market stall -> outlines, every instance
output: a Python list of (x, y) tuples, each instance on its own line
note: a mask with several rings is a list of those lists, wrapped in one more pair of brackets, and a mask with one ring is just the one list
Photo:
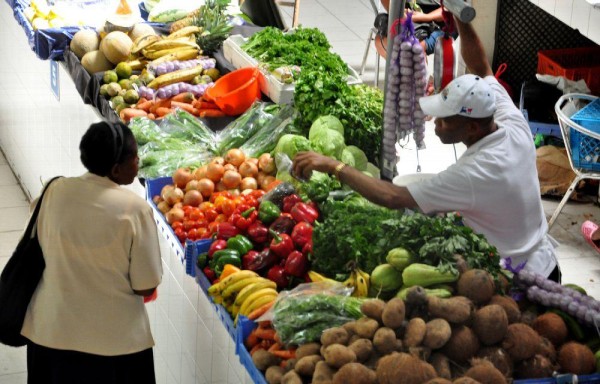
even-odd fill
[[(577, 374), (580, 382), (600, 382), (596, 372), (600, 304), (575, 286), (561, 286), (508, 264), (502, 269), (496, 248), (463, 224), (457, 215), (431, 217), (384, 209), (343, 187), (336, 176), (315, 172), (308, 181), (290, 171), (290, 160), (298, 151), (311, 150), (336, 158), (377, 179), (386, 145), (386, 122), (383, 116), (384, 94), (364, 84), (339, 56), (330, 52), (330, 44), (318, 29), (300, 28), (289, 34), (273, 28), (247, 29), (245, 36), (238, 35), (206, 7), (199, 11), (214, 22), (218, 42), (200, 39), (202, 32), (196, 24), (165, 28), (151, 25), (148, 34), (135, 37), (121, 31), (93, 35), (93, 46), (63, 47), (64, 63), (49, 74), (62, 77), (62, 90), (55, 99), (46, 92), (32, 93), (34, 105), (44, 105), (33, 114), (17, 109), (13, 113), (26, 115), (22, 133), (15, 126), (3, 133), (8, 158), (31, 196), (38, 194), (41, 180), (55, 174), (77, 174), (82, 170), (73, 145), (90, 122), (102, 118), (127, 122), (138, 140), (143, 183), (132, 187), (152, 205), (159, 234), (164, 274), (157, 301), (148, 304), (156, 345), (156, 363), (163, 382), (301, 382), (425, 382), (436, 377), (448, 379), (466, 376), (487, 383), (549, 378), (556, 373), (570, 379)], [(32, 61), (15, 21), (1, 39), (14, 43), (14, 60)], [(410, 126), (399, 133), (418, 142), (421, 117), (413, 107)], [(423, 52), (410, 45), (411, 75), (422, 68)], [(36, 62), (35, 73), (47, 73)], [(81, 99), (94, 108), (81, 109)], [(93, 63), (84, 58), (93, 52)]]

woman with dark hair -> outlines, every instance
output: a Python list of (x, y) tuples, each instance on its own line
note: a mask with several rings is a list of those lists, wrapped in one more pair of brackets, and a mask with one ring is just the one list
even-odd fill
[(43, 275), (30, 303), (21, 333), (29, 339), (27, 351), (28, 383), (58, 384), (81, 383), (155, 383), (152, 347), (154, 343), (143, 298), (153, 293), (161, 280), (162, 271), (157, 232), (151, 208), (142, 198), (122, 186), (133, 182), (138, 172), (137, 144), (130, 129), (121, 123), (100, 122), (91, 125), (80, 141), (81, 162), (89, 171), (78, 177), (60, 178), (51, 183), (44, 197), (37, 223), (37, 232), (46, 265)]

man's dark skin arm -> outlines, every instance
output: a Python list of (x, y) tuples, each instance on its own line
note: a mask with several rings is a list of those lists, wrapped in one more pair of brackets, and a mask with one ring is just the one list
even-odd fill
[(460, 39), (461, 55), (470, 73), (481, 77), (485, 77), (494, 74), (487, 59), (483, 45), (480, 39), (476, 33), (473, 27), (470, 23), (463, 23), (455, 17), (454, 18), (455, 24), (457, 28)]

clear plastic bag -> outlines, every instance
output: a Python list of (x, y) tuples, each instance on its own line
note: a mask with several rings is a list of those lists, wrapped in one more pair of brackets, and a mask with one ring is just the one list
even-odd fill
[(248, 156), (246, 157), (258, 157), (264, 153), (271, 152), (275, 147), (280, 137), (287, 133), (293, 133), (294, 129), (293, 122), (295, 119), (297, 112), (293, 106), (286, 105), (266, 124), (262, 127), (239, 148)]
[(322, 281), (310, 283), (301, 284), (292, 290), (281, 292), (272, 308), (257, 321), (271, 320), (274, 328), (282, 342), (287, 345), (299, 345), (319, 340), (323, 331), (329, 328), (339, 326), (363, 316), (360, 307), (364, 299), (349, 296), (353, 290), (333, 281)]

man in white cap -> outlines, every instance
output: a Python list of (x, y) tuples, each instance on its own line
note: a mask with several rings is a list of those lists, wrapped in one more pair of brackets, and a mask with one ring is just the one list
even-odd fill
[(361, 172), (334, 159), (311, 152), (301, 152), (294, 158), (293, 172), (308, 178), (313, 170), (330, 173), (372, 202), (394, 209), (417, 208), (427, 214), (456, 211), (462, 215), (465, 225), (486, 236), (487, 240), (497, 248), (501, 257), (511, 257), (513, 266), (526, 261), (526, 268), (560, 282), (560, 273), (554, 252), (555, 243), (547, 234), (547, 224), (540, 197), (535, 148), (529, 126), (504, 89), (494, 77), (480, 40), (470, 24), (464, 24), (455, 18), (461, 40), (461, 53), (470, 74), (461, 76), (450, 83), (438, 94), (420, 99), (422, 110), (435, 118), (435, 133), (444, 144), (463, 142), (468, 148), (458, 161), (432, 178), (403, 187), (369, 177)]

